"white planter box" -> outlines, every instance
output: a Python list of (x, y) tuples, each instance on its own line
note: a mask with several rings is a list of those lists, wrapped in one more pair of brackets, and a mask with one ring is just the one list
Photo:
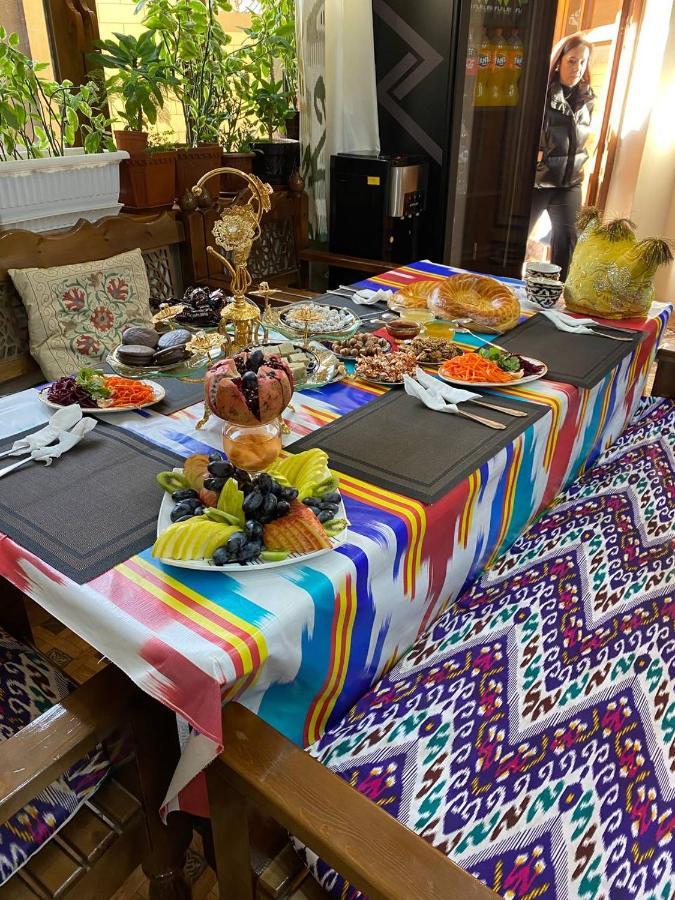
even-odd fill
[(82, 218), (94, 221), (104, 216), (117, 215), (122, 205), (118, 202), (120, 185), (119, 166), (121, 160), (128, 158), (126, 150), (85, 155), (78, 147), (66, 151), (66, 156), (0, 162), (0, 229), (23, 228), (34, 232), (69, 227)]

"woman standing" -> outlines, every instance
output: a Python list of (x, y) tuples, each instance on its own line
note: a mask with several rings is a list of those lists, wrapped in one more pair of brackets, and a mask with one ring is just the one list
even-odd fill
[(576, 219), (581, 203), (581, 186), (583, 179), (583, 169), (589, 155), (586, 146), (589, 136), (594, 94), (591, 87), (589, 62), (593, 47), (579, 32), (562, 40), (553, 51), (549, 79), (531, 213), (530, 232), (545, 209), (548, 213), (552, 226), (552, 262), (562, 267), (561, 279), (566, 277), (572, 253), (577, 242)]

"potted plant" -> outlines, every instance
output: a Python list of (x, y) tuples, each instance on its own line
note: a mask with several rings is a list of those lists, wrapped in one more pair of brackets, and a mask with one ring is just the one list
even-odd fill
[(285, 184), (299, 163), (299, 141), (281, 137), (279, 133), (291, 121), (297, 118), (297, 67), (293, 0), (261, 0), (260, 12), (252, 15), (251, 27), (246, 30), (251, 46), (251, 87), (250, 98), (253, 110), (265, 132), (265, 139), (254, 141), (253, 148), (257, 153), (254, 168), (262, 180)]
[[(122, 151), (115, 152), (109, 131), (109, 120), (99, 108), (101, 96), (99, 87), (93, 80), (77, 87), (68, 81), (51, 81), (41, 75), (47, 65), (34, 62), (20, 51), (18, 34), (8, 34), (0, 25), (0, 228), (26, 227), (36, 231), (70, 226), (81, 218), (93, 219), (119, 213), (119, 163), (129, 155)], [(74, 146), (79, 138), (83, 146)]]
[(176, 194), (175, 149), (165, 146), (154, 146), (148, 150), (148, 126), (156, 123), (159, 110), (164, 106), (164, 92), (178, 84), (170, 68), (162, 59), (154, 30), (148, 30), (137, 36), (115, 33), (113, 39), (97, 42), (97, 52), (89, 56), (93, 64), (112, 70), (113, 74), (105, 81), (108, 98), (119, 97), (122, 103), (119, 115), (126, 123), (125, 129), (113, 132), (118, 148), (127, 150), (131, 156), (121, 164), (121, 202), (129, 209), (155, 209), (172, 205)]
[(218, 19), (218, 13), (231, 10), (227, 0), (141, 0), (139, 6), (144, 12), (144, 26), (157, 32), (163, 62), (172, 67), (176, 80), (173, 92), (180, 104), (185, 124), (185, 146), (177, 147), (177, 194), (179, 198), (197, 182), (202, 175), (221, 164), (221, 151), (213, 121), (215, 88), (220, 82), (230, 37), (225, 33)]

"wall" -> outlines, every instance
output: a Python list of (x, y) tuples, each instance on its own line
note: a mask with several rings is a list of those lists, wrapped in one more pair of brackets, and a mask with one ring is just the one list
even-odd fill
[[(607, 216), (626, 216), (636, 223), (640, 237), (663, 237), (675, 241), (675, 74), (675, 4), (670, 0), (648, 0), (638, 42), (637, 57), (631, 76), (627, 100), (619, 129), (620, 139), (606, 206)], [(659, 271), (655, 284), (657, 300), (675, 299), (675, 266)]]

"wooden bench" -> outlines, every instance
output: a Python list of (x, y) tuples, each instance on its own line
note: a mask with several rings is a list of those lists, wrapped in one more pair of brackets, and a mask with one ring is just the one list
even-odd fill
[[(342, 772), (339, 777), (306, 752), (293, 744), (252, 712), (237, 703), (226, 705), (222, 715), (223, 750), (219, 758), (207, 771), (212, 825), (220, 894), (240, 900), (253, 900), (255, 895), (250, 860), (256, 836), (248, 824), (251, 808), (270, 817), (279, 823), (350, 884), (372, 900), (409, 900), (415, 896), (429, 900), (485, 900), (496, 895), (481, 882), (454, 864), (448, 857), (387, 813), (379, 803), (392, 802), (386, 791), (377, 792), (372, 785), (377, 801), (369, 800), (370, 787), (361, 794), (345, 779), (368, 780), (361, 773), (365, 761), (374, 766), (384, 764), (389, 756), (375, 757), (375, 749), (387, 746), (392, 758), (399, 752), (408, 760), (408, 749), (418, 732), (412, 729), (412, 709), (422, 714), (426, 707), (422, 701), (408, 708), (406, 721), (399, 721), (399, 702), (404, 710), (407, 694), (414, 695), (413, 675), (418, 676), (423, 687), (425, 673), (441, 673), (441, 655), (435, 657), (429, 647), (439, 646), (447, 655), (465, 653), (455, 664), (455, 672), (462, 673), (462, 665), (469, 671), (473, 668), (466, 649), (452, 650), (459, 633), (445, 634), (443, 625), (435, 624), (432, 638), (421, 636), (409, 654), (413, 661), (399, 671), (399, 667), (382, 679), (387, 684), (372, 689), (340, 723), (336, 723), (328, 745), (315, 754), (328, 751), (330, 762)], [(658, 440), (675, 433), (675, 406), (659, 404), (629, 429), (627, 446), (622, 449), (621, 439), (581, 479), (591, 488), (577, 482), (530, 530), (536, 536), (525, 541), (525, 562), (519, 564), (518, 550), (499, 575), (505, 582), (503, 595), (516, 605), (528, 572), (527, 565), (537, 562), (536, 541), (549, 534), (548, 543), (543, 544), (544, 554), (551, 553), (551, 541), (558, 541), (561, 560), (568, 551), (560, 535), (570, 535), (570, 542), (578, 539), (561, 509), (588, 501), (584, 522), (597, 521), (597, 529), (604, 529), (596, 498), (610, 498), (613, 505), (619, 503), (620, 491), (637, 490), (626, 486), (639, 484), (646, 500), (639, 493), (630, 503), (646, 510), (652, 524), (646, 538), (636, 538), (636, 548), (629, 544), (625, 549), (626, 557), (635, 564), (628, 571), (626, 582), (618, 581), (611, 589), (621, 601), (639, 597), (641, 606), (664, 601), (667, 588), (668, 536), (673, 512), (647, 501), (650, 497), (667, 498), (669, 486), (666, 463), (650, 462), (659, 459)], [(444, 615), (454, 616), (457, 627), (466, 625), (466, 644), (479, 648), (490, 643), (511, 618), (498, 618), (498, 606), (487, 610), (496, 622), (495, 631), (472, 631), (469, 625), (474, 609), (479, 616), (483, 604), (500, 603), (479, 584), (465, 593), (456, 606)], [(592, 652), (591, 631), (594, 640), (611, 639), (621, 640), (621, 626), (613, 635), (609, 619), (614, 610), (607, 606), (601, 623), (595, 623), (592, 612), (584, 636), (589, 649), (579, 640), (580, 652)], [(430, 754), (422, 771), (409, 771), (405, 762), (406, 793), (410, 797), (423, 787), (432, 771), (443, 769), (447, 762)], [(575, 717), (586, 713), (561, 707), (560, 715), (547, 706), (555, 694), (539, 696), (539, 680), (528, 692), (530, 709), (538, 702), (543, 710), (552, 712), (552, 726), (571, 718), (573, 730)], [(608, 603), (608, 588), (615, 576), (600, 572), (599, 584), (584, 582), (583, 608), (593, 610), (593, 591), (602, 594), (601, 602)], [(435, 795), (434, 826), (427, 824), (430, 841), (448, 811), (442, 781)], [(660, 394), (675, 400), (675, 368), (665, 365), (660, 363)], [(519, 739), (528, 742), (532, 724), (528, 719), (516, 728), (512, 742), (507, 738), (503, 752), (515, 751)], [(459, 715), (462, 726), (466, 726), (470, 704), (470, 683), (462, 690)], [(530, 647), (532, 660), (542, 645), (543, 631), (535, 646), (533, 629), (531, 638), (523, 637), (520, 660), (525, 660), (525, 644)], [(558, 602), (564, 609), (563, 598), (546, 591), (541, 595), (549, 604), (543, 618), (552, 616), (552, 607)], [(523, 815), (526, 808), (524, 798), (515, 796), (509, 815)], [(631, 650), (645, 654), (640, 663), (647, 665), (651, 656), (647, 644), (643, 648), (631, 637)], [(461, 842), (468, 844), (473, 825), (481, 832), (481, 827), (469, 820), (463, 828)], [(523, 622), (528, 618), (531, 601), (526, 598), (517, 613)], [(591, 702), (601, 704), (606, 699), (602, 681)], [(615, 609), (617, 622), (629, 619), (628, 606)], [(288, 880), (298, 881), (297, 867), (287, 861)], [(574, 680), (562, 684), (568, 706), (574, 685)], [(500, 841), (512, 841), (504, 831), (506, 813), (499, 823)], [(305, 896), (326, 896), (312, 879), (312, 886)], [(606, 543), (607, 558), (622, 559), (613, 552), (609, 534)], [(502, 718), (496, 727), (509, 731), (512, 726), (510, 718)], [(380, 703), (388, 706), (388, 718), (380, 718), (376, 711)], [(447, 846), (454, 846), (454, 833), (441, 831)], [(613, 732), (605, 720), (604, 740), (611, 744)], [(619, 512), (622, 524), (622, 540), (626, 540), (627, 516)], [(642, 586), (644, 569), (653, 574), (646, 588)], [(547, 734), (535, 732), (541, 739), (541, 755), (546, 746)], [(589, 837), (597, 831), (595, 820), (587, 824)], [(646, 517), (633, 531), (638, 536), (647, 523)], [(546, 631), (546, 649), (557, 645), (548, 639), (554, 636)], [(651, 708), (647, 700), (637, 699), (643, 711)], [(652, 770), (660, 765), (661, 753), (657, 750)], [(501, 706), (508, 710), (509, 696), (501, 696)], [(656, 553), (652, 564), (640, 554)], [(451, 799), (455, 800), (466, 782), (461, 782)], [(641, 856), (634, 847), (630, 856), (638, 862)], [(606, 651), (609, 669), (612, 645), (608, 643)], [(650, 494), (649, 477), (659, 486)], [(654, 655), (654, 669), (660, 671), (659, 656)], [(462, 766), (469, 767), (469, 754), (462, 757)], [(559, 632), (561, 640), (568, 632), (562, 623)], [(613, 697), (608, 700), (607, 715), (611, 716)], [(434, 675), (429, 682), (430, 692), (437, 683)], [(476, 789), (478, 794), (489, 789), (487, 784)], [(356, 744), (359, 748), (350, 759), (349, 752)], [(601, 675), (599, 662), (598, 669), (589, 683)], [(662, 620), (666, 622), (668, 614), (664, 604)], [(400, 748), (391, 736), (399, 734)], [(431, 787), (427, 785), (426, 799), (430, 799)], [(509, 677), (511, 684), (516, 684), (515, 673)], [(497, 785), (493, 776), (492, 785), (496, 797)], [(644, 629), (647, 636), (652, 632), (646, 623)], [(392, 745), (385, 745), (385, 732)], [(635, 613), (637, 622), (645, 613)], [(432, 718), (441, 718), (436, 708)], [(640, 430), (649, 427), (648, 437)], [(640, 778), (647, 779), (647, 772), (641, 772)], [(532, 755), (540, 752), (537, 743)], [(667, 790), (662, 801), (668, 804)], [(493, 579), (487, 579), (488, 586), (495, 583)], [(629, 733), (627, 726), (616, 725)], [(497, 659), (507, 661), (503, 653)], [(554, 520), (546, 524), (549, 514)], [(510, 757), (504, 756), (504, 767)], [(566, 587), (575, 582), (564, 581)], [(652, 474), (645, 479), (645, 470)], [(576, 664), (575, 656), (569, 667)], [(614, 452), (618, 461), (612, 462)], [(417, 758), (412, 750), (411, 759)], [(563, 573), (567, 567), (561, 563)]]

